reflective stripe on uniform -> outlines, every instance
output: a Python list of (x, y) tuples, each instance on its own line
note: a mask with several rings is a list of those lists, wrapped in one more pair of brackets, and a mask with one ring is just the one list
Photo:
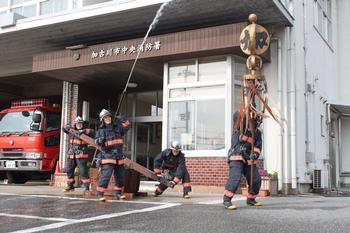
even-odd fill
[(79, 139), (71, 139), (70, 142), (72, 144), (83, 145), (88, 144), (86, 142)]
[(253, 151), (260, 154), (261, 150), (259, 149), (261, 148), (255, 147), (254, 146)]
[(255, 160), (246, 160), (242, 157), (244, 156), (238, 155), (234, 155), (230, 156), (229, 160), (236, 161), (243, 161), (246, 165), (248, 162), (248, 165), (255, 164), (257, 164), (257, 161)]
[(176, 177), (172, 180), (176, 183), (178, 183), (182, 180), (180, 178)]
[(163, 190), (158, 187), (157, 187), (156, 191), (160, 193), (161, 193), (165, 190)]
[(118, 161), (118, 165), (123, 165), (124, 163), (124, 159), (119, 159)]
[(225, 190), (224, 193), (225, 196), (229, 197), (233, 197), (234, 195), (234, 193), (228, 190)]
[(191, 187), (191, 183), (189, 182), (185, 183), (183, 183), (183, 187)]
[(125, 143), (123, 141), (123, 139), (115, 139), (113, 140), (109, 140), (105, 142), (105, 146), (117, 145)]
[(248, 135), (243, 135), (242, 138), (242, 140), (247, 142), (251, 144), (253, 144), (253, 138), (251, 137), (246, 136)]
[(70, 154), (69, 153), (68, 158), (72, 159), (77, 158), (87, 158), (90, 156), (87, 154), (79, 154), (73, 155), (75, 154)]
[(123, 191), (124, 190), (124, 186), (115, 186), (114, 185), (113, 190), (119, 190)]
[(105, 192), (106, 188), (99, 186), (97, 186), (97, 191), (101, 192)]
[(67, 178), (67, 182), (74, 182), (75, 181), (74, 178)]
[(84, 184), (91, 183), (91, 180), (89, 179), (82, 179), (82, 181)]
[(247, 198), (254, 199), (258, 196), (253, 194), (248, 193), (247, 196)]
[(113, 159), (102, 159), (101, 163), (104, 164), (117, 164), (117, 160)]
[(157, 168), (154, 168), (154, 171), (156, 174), (160, 174), (161, 173), (161, 169)]

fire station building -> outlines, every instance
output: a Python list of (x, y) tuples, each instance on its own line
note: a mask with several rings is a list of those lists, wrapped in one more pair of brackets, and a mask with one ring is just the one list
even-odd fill
[[(186, 157), (186, 162), (194, 185), (223, 186), (228, 176), (227, 153), (230, 147), (233, 124), (233, 113), (239, 108), (242, 77), (247, 72), (245, 65), (246, 58), (239, 48), (239, 37), (250, 13), (257, 14), (259, 23), (268, 29), (271, 34), (271, 48), (263, 55), (264, 63), (263, 73), (267, 79), (270, 105), (284, 121), (282, 128), (270, 118), (265, 119), (263, 126), (263, 163), (265, 169), (278, 172), (279, 189), (286, 193), (308, 191), (312, 188), (326, 190), (345, 188), (350, 185), (350, 145), (346, 143), (350, 138), (350, 93), (347, 89), (350, 83), (346, 76), (350, 71), (347, 65), (346, 51), (350, 51), (350, 27), (348, 19), (350, 15), (350, 2), (345, 0), (215, 0), (173, 0), (166, 6), (160, 19), (142, 47), (143, 38), (158, 9), (166, 0), (2, 0), (0, 4), (0, 110), (9, 107), (11, 100), (41, 98), (47, 98), (50, 102), (62, 104), (62, 127), (79, 115), (89, 122), (92, 128), (98, 125), (98, 113), (103, 108), (115, 110), (137, 53), (141, 51), (120, 112), (126, 114), (132, 122), (132, 127), (125, 139), (125, 155), (152, 170), (154, 156), (175, 140), (180, 141)], [(61, 170), (65, 167), (65, 151), (67, 147), (67, 136), (61, 134), (59, 161)]]

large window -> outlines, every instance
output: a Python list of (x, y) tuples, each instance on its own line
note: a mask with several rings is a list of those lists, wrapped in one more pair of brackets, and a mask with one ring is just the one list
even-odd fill
[(183, 150), (192, 151), (224, 151), (225, 147), (225, 129), (226, 99), (228, 76), (228, 68), (229, 64), (226, 57), (222, 56), (199, 59), (195, 59), (170, 63), (168, 67), (167, 92), (168, 110), (167, 145), (176, 140), (181, 142)]
[(315, 27), (319, 33), (328, 43), (332, 43), (332, 0), (314, 0), (314, 23)]
[(74, 0), (0, 0), (0, 14), (8, 13), (9, 12), (13, 12), (21, 15), (27, 18), (29, 17), (33, 17), (41, 15), (45, 15), (63, 11), (68, 10), (70, 4)]
[(46, 112), (46, 121), (45, 128), (46, 132), (50, 132), (51, 131), (60, 129), (61, 123), (61, 115), (60, 113), (50, 112)]
[(19, 112), (14, 112), (4, 113), (0, 114), (0, 133), (5, 133), (3, 134), (10, 133), (21, 133), (25, 132), (30, 131), (30, 126), (32, 122), (32, 119), (33, 111), (21, 111)]
[(42, 2), (40, 5), (40, 13), (41, 15), (50, 14), (66, 10), (68, 9), (68, 0), (49, 0)]

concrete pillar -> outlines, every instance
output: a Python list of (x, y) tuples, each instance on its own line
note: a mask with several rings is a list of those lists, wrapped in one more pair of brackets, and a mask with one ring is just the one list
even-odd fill
[[(79, 85), (64, 81), (63, 83), (62, 106), (61, 127), (63, 127), (67, 125), (72, 123), (77, 115), (78, 101), (78, 86)], [(60, 171), (64, 170), (66, 167), (66, 152), (68, 148), (68, 135), (63, 133), (61, 135), (60, 142), (59, 163), (60, 167)]]

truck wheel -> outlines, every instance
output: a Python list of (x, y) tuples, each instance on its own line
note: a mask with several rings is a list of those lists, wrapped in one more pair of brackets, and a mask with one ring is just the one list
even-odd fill
[(29, 179), (25, 174), (18, 173), (18, 174), (11, 172), (7, 172), (6, 175), (8, 180), (8, 184), (13, 184), (11, 183), (18, 184), (22, 184), (26, 183)]

